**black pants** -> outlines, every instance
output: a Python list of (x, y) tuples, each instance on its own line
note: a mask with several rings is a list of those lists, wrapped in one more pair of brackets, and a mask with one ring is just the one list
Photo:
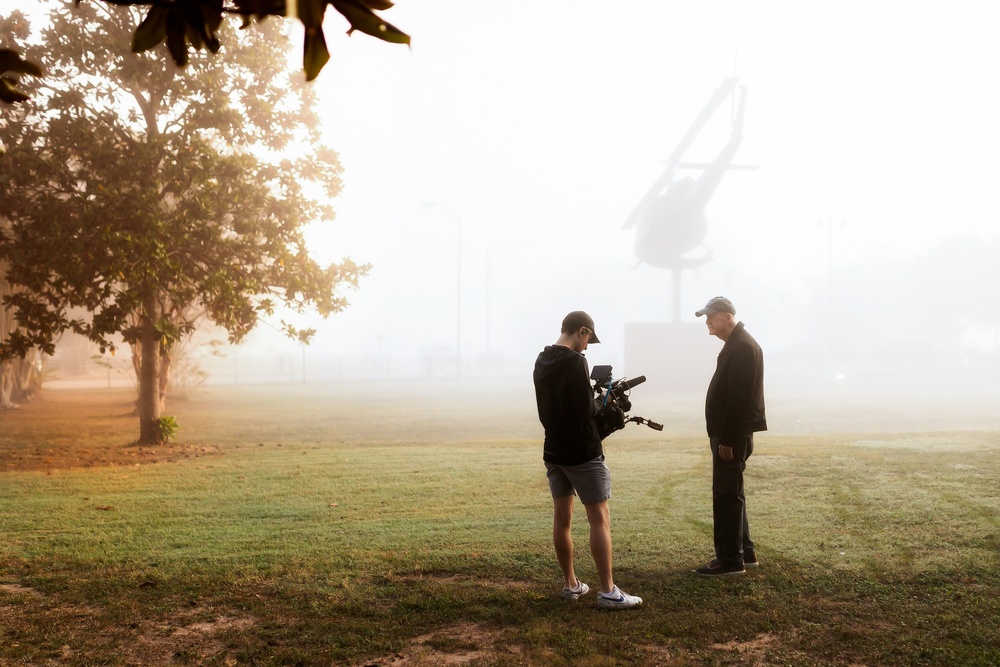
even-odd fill
[(716, 558), (725, 565), (743, 565), (744, 554), (754, 554), (754, 544), (751, 539), (747, 520), (743, 473), (746, 467), (746, 462), (753, 451), (753, 435), (722, 443), (734, 449), (733, 461), (722, 461), (718, 452), (721, 439), (716, 437), (709, 438), (713, 461), (713, 504), (714, 538)]

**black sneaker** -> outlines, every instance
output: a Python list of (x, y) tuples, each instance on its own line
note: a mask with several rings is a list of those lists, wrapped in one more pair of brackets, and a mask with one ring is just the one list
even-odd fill
[(716, 560), (714, 560), (707, 565), (698, 568), (692, 571), (698, 575), (704, 577), (714, 577), (737, 576), (743, 575), (747, 572), (743, 565), (725, 565)]
[[(744, 556), (744, 569), (751, 569), (758, 568), (760, 564), (754, 552), (748, 556)], [(710, 562), (710, 566), (715, 567), (719, 565), (718, 559), (714, 559)]]

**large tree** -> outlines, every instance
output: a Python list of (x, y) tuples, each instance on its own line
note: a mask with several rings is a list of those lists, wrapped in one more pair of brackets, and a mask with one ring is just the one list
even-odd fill
[[(305, 224), (334, 217), (327, 201), (339, 192), (341, 169), (334, 151), (322, 145), (315, 122), (313, 90), (287, 67), (289, 43), (278, 22), (263, 22), (252, 30), (226, 35), (227, 58), (217, 59), (199, 51), (182, 71), (154, 50), (137, 56), (129, 52), (128, 38), (141, 18), (135, 9), (86, 2), (77, 8), (57, 4), (39, 44), (25, 47), (25, 57), (42, 65), (47, 76), (31, 83), (32, 99), (9, 109), (0, 120), (0, 137), (9, 152), (0, 163), (0, 207), (10, 222), (0, 233), (0, 259), (8, 263), (7, 281), (19, 289), (3, 299), (21, 327), (0, 340), (0, 359), (19, 357), (36, 347), (50, 354), (60, 333), (69, 328), (112, 350), (119, 335), (134, 346), (139, 357), (139, 443), (162, 440), (160, 377), (172, 346), (194, 328), (193, 314), (202, 313), (237, 342), (280, 302), (298, 311), (312, 306), (324, 317), (347, 306), (340, 289), (352, 284), (368, 269), (349, 260), (323, 267), (310, 257), (302, 234)], [(90, 317), (72, 317), (82, 307)]]
[[(29, 25), (24, 15), (19, 11), (7, 17), (0, 17), (0, 100), (8, 103), (23, 102), (28, 97), (18, 86), (18, 80), (22, 74), (41, 74), (36, 65), (23, 61), (13, 47), (28, 37)], [(0, 358), (0, 409), (9, 409), (28, 399), (40, 389), (44, 359), (37, 348), (27, 349), (21, 356), (5, 360)], [(1, 306), (5, 299), (17, 289), (7, 281), (7, 263), (0, 260), (0, 342), (20, 327), (11, 311)], [(9, 227), (4, 211), (0, 210), (0, 231)], [(5, 151), (5, 146), (0, 142), (0, 157)]]

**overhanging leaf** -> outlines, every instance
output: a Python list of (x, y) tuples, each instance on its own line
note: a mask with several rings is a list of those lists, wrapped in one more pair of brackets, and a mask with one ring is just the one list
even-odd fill
[(15, 86), (13, 80), (6, 77), (0, 77), (0, 101), (11, 104), (27, 100), (29, 96)]
[(314, 80), (330, 58), (324, 35), (322, 28), (307, 28), (304, 40), (304, 44), (303, 67), (305, 71), (307, 81)]
[(42, 70), (35, 64), (29, 61), (22, 59), (16, 51), (9, 49), (0, 49), (0, 73), (9, 72), (20, 74), (27, 74), (35, 76), (42, 76)]
[(327, 0), (299, 0), (296, 6), (296, 12), (299, 19), (307, 28), (314, 28), (321, 29), (327, 4)]
[(270, 15), (285, 15), (286, 2), (283, 0), (233, 0), (237, 13), (245, 17), (262, 17)]
[(360, 0), (329, 0), (335, 9), (345, 16), (351, 25), (350, 33), (355, 29), (387, 42), (395, 43), (410, 44), (410, 37), (392, 25), (386, 22), (379, 17), (365, 4)]
[(215, 31), (219, 29), (222, 24), (223, 18), (223, 6), (220, 0), (212, 6), (205, 5), (201, 5), (201, 10), (205, 24), (209, 32), (214, 35)]
[[(211, 52), (216, 53), (219, 49), (219, 42), (214, 33), (214, 29), (210, 23), (212, 11), (204, 6), (190, 6), (184, 9), (183, 15), (184, 21), (187, 26), (187, 40), (198, 50), (206, 45)], [(221, 4), (218, 9), (221, 13)]]
[(167, 25), (167, 35), (166, 40), (168, 49), (176, 65), (183, 67), (187, 64), (186, 37), (187, 28), (180, 15), (176, 13), (172, 13), (168, 16)]
[(134, 33), (132, 43), (131, 50), (136, 53), (145, 51), (154, 47), (167, 38), (167, 21), (170, 11), (164, 7), (154, 5)]

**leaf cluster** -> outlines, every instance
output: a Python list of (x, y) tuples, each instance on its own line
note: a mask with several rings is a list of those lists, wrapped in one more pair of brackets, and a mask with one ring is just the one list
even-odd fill
[(18, 88), (18, 75), (26, 74), (38, 77), (42, 76), (42, 71), (36, 64), (22, 59), (18, 53), (11, 49), (0, 49), (0, 101), (7, 103), (23, 102), (28, 99), (28, 94)]
[[(102, 0), (107, 3), (115, 5), (150, 7), (143, 20), (132, 36), (131, 48), (135, 52), (144, 52), (165, 42), (172, 60), (180, 67), (188, 63), (188, 47), (199, 50), (204, 48), (213, 53), (219, 52), (221, 44), (218, 33), (226, 15), (242, 16), (244, 28), (254, 21), (261, 21), (271, 16), (296, 16), (305, 27), (303, 65), (307, 80), (314, 80), (329, 59), (323, 28), (323, 19), (329, 4), (350, 23), (349, 34), (357, 30), (387, 42), (409, 44), (410, 37), (394, 26), (381, 19), (375, 12), (391, 8), (394, 4), (388, 0), (232, 0), (230, 5), (223, 0)], [(74, 0), (78, 5), (83, 0)]]
[(19, 87), (19, 80), (22, 75), (28, 75), (39, 78), (43, 74), (41, 69), (36, 63), (22, 59), (18, 46), (20, 42), (27, 38), (29, 31), (29, 23), (23, 12), (15, 11), (5, 17), (0, 17), (0, 101), (9, 104), (26, 101), (29, 94)]

